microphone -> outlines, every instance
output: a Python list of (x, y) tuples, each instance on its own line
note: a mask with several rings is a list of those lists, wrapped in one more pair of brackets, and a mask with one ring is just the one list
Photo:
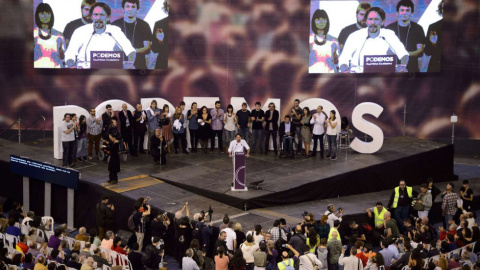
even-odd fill
[[(106, 34), (113, 38), (116, 43), (120, 48), (122, 51), (123, 53), (124, 51), (124, 49), (123, 48), (115, 38), (110, 32), (106, 32)], [(125, 57), (124, 55), (124, 59), (125, 61)]]
[(94, 30), (91, 35), (89, 40), (85, 48), (85, 62), (87, 62), (87, 51), (90, 41), (91, 43), (91, 39), (92, 39), (94, 34), (96, 33), (95, 30)]
[(362, 45), (361, 49), (359, 50), (358, 59), (358, 64), (359, 68), (361, 66), (360, 63), (360, 59), (361, 53), (363, 49), (365, 44), (366, 44), (366, 42), (370, 37), (368, 34), (367, 35), (366, 39), (365, 39), (363, 44)]
[(391, 45), (386, 39), (384, 36), (380, 36), (380, 38), (384, 40), (388, 45), (390, 50), (396, 55), (398, 54), (396, 52)]

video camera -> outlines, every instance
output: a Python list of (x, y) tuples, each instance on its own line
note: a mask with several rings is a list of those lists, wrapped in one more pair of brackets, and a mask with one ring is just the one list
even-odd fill
[(213, 211), (211, 207), (211, 205), (210, 205), (208, 210), (207, 211), (203, 210), (200, 212), (203, 217), (205, 217), (205, 214), (208, 213), (209, 217), (209, 222), (213, 221), (212, 220)]

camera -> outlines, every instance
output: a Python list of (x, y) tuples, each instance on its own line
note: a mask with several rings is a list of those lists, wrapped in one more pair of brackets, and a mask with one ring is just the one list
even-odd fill
[(282, 244), (281, 246), (282, 248), (286, 248), (286, 244)]
[[(210, 205), (208, 210), (207, 211), (203, 210), (200, 212), (203, 217), (205, 217), (205, 214), (208, 213), (209, 217), (209, 221), (212, 221), (212, 217), (213, 211), (211, 207), (211, 205)], [(226, 217), (229, 217), (227, 216), (229, 215), (225, 214)]]
[(308, 211), (304, 211), (302, 215), (303, 219), (304, 218), (309, 214)]
[(340, 207), (338, 209), (339, 212), (343, 211), (343, 209), (344, 208)]

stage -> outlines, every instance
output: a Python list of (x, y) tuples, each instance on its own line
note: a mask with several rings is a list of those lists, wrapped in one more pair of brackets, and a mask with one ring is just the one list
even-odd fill
[(297, 155), (295, 159), (275, 157), (271, 151), (268, 155), (257, 154), (252, 155), (246, 162), (247, 187), (251, 182), (264, 181), (260, 184), (261, 190), (257, 190), (250, 188), (247, 192), (231, 191), (232, 175), (232, 161), (226, 155), (222, 156), (218, 154), (210, 155), (199, 154), (184, 156), (179, 160), (174, 160), (176, 168), (152, 174), (152, 176), (170, 184), (181, 188), (244, 210), (290, 204), (322, 199), (341, 197), (390, 189), (398, 185), (399, 179), (405, 179), (408, 185), (416, 185), (426, 182), (427, 177), (432, 177), (437, 183), (453, 179), (453, 146), (430, 141), (406, 137), (387, 138), (382, 149), (374, 154), (359, 154), (350, 149), (347, 157), (344, 152), (339, 154), (337, 160), (321, 159), (319, 155), (314, 158), (305, 158), (301, 155)]
[[(80, 172), (80, 179), (106, 188), (116, 193), (127, 195), (151, 190), (160, 192), (164, 197), (160, 209), (168, 209), (172, 200), (177, 201), (194, 194), (243, 210), (277, 206), (331, 198), (335, 198), (390, 189), (397, 185), (400, 179), (405, 179), (408, 185), (417, 185), (425, 182), (428, 177), (432, 177), (437, 182), (453, 180), (453, 146), (431, 141), (406, 137), (386, 138), (381, 150), (374, 154), (359, 154), (350, 149), (347, 156), (344, 152), (339, 153), (337, 160), (322, 159), (318, 156), (306, 158), (298, 154), (295, 159), (276, 157), (271, 150), (268, 155), (260, 154), (253, 154), (246, 160), (246, 170), (248, 191), (231, 191), (232, 177), (232, 161), (227, 155), (217, 152), (205, 154), (201, 151), (187, 155), (183, 154), (167, 154), (167, 165), (155, 165), (150, 156), (128, 157), (127, 161), (121, 163), (120, 181), (118, 185), (107, 185), (108, 176), (107, 163), (96, 159), (77, 163), (74, 168)], [(8, 162), (10, 153), (59, 166), (62, 161), (54, 159), (50, 138), (36, 144), (17, 144), (6, 141), (0, 141), (0, 160)], [(262, 181), (260, 190), (252, 189), (249, 183)]]

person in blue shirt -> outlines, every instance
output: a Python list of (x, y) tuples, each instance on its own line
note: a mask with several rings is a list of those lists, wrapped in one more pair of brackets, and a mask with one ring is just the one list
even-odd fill
[(22, 234), (20, 228), (14, 226), (16, 222), (14, 218), (10, 218), (8, 222), (8, 226), (5, 230), (5, 234), (7, 234), (18, 237)]

